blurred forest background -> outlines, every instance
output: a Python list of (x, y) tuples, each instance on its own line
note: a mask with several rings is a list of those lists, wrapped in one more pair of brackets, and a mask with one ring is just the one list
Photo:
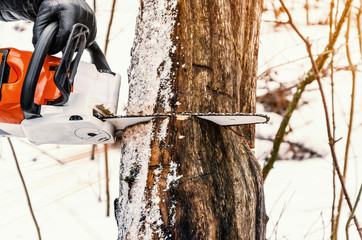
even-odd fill
[[(356, 227), (357, 219), (361, 225), (362, 213), (359, 198), (361, 193), (362, 173), (362, 149), (360, 145), (362, 133), (362, 66), (362, 28), (361, 24), (362, 0), (299, 0), (281, 1), (265, 0), (260, 35), (259, 66), (257, 98), (257, 112), (268, 114), (271, 118), (270, 124), (257, 126), (255, 153), (263, 169), (265, 180), (266, 205), (269, 218), (267, 239), (360, 239)], [(117, 228), (113, 213), (113, 199), (118, 196), (119, 171), (119, 149), (117, 145), (111, 146), (34, 146), (21, 139), (11, 139), (24, 176), (37, 220), (44, 239), (117, 239)], [(98, 23), (97, 41), (105, 51), (111, 67), (122, 75), (122, 91), (119, 112), (123, 111), (127, 101), (127, 71), (130, 61), (130, 51), (134, 35), (135, 20), (138, 13), (138, 0), (117, 0), (87, 1), (96, 12)], [(29, 211), (23, 187), (16, 169), (12, 152), (7, 139), (2, 138), (0, 148), (0, 239), (38, 239)], [(0, 38), (0, 48), (9, 47), (31, 50), (31, 22), (10, 23), (0, 23), (0, 32), (6, 32), (7, 36)]]
[[(361, 188), (361, 149), (358, 145), (361, 140), (361, 114), (362, 100), (358, 93), (361, 89), (361, 20), (362, 2), (358, 1), (266, 1), (263, 16), (259, 57), (258, 106), (273, 117), (269, 126), (260, 126), (257, 131), (259, 143), (256, 149), (259, 160), (264, 161), (264, 173), (267, 203), (272, 203), (271, 198), (275, 198), (274, 204), (269, 206), (269, 239), (357, 239), (361, 237), (356, 228), (357, 216), (362, 216), (361, 211), (357, 209)], [(285, 230), (290, 225), (300, 226), (298, 230)], [(272, 164), (277, 160), (290, 160), (286, 163)], [(354, 220), (350, 213), (356, 211)]]

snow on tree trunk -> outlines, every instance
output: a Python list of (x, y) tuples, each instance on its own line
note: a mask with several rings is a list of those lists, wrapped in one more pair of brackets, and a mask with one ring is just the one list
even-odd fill
[[(235, 128), (231, 131), (227, 128), (194, 117), (168, 117), (128, 128), (123, 132), (120, 174), (120, 195), (118, 206), (119, 239), (263, 239), (266, 220), (262, 180), (260, 168), (249, 148), (254, 143), (254, 128), (250, 126)], [(258, 41), (262, 2), (249, 0), (242, 1), (204, 0), (142, 0), (136, 28), (136, 36), (132, 52), (132, 62), (129, 71), (130, 90), (128, 110), (128, 114), (143, 114), (157, 112), (255, 112), (255, 79), (257, 63)]]

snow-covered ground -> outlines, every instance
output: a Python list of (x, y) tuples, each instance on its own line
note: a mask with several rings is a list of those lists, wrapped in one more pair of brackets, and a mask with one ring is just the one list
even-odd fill
[[(117, 239), (117, 227), (113, 212), (113, 199), (118, 196), (119, 156), (118, 148), (111, 150), (109, 155), (111, 210), (111, 216), (106, 218), (105, 160), (104, 162), (103, 146), (99, 145), (99, 151), (94, 160), (90, 160), (92, 146), (77, 146), (69, 147), (49, 145), (40, 147), (49, 154), (42, 153), (40, 149), (13, 138), (14, 147), (17, 153), (19, 162), (27, 184), (36, 217), (38, 221), (43, 239)], [(24, 192), (7, 139), (2, 139), (1, 143), (0, 176), (0, 238), (6, 240), (24, 239), (28, 240), (37, 239), (37, 233), (31, 217)]]
[[(13, 139), (14, 144), (29, 190), (36, 216), (39, 222), (43, 239), (88, 239), (116, 239), (118, 233), (113, 214), (113, 199), (118, 196), (119, 174), (119, 148), (115, 148), (110, 151), (110, 160), (111, 217), (106, 217), (104, 159), (104, 155), (101, 148), (94, 161), (90, 160), (91, 146), (57, 146), (49, 145), (34, 147), (21, 140)], [(293, 116), (290, 125), (293, 131), (286, 137), (289, 141), (300, 143), (322, 155), (323, 157), (300, 161), (280, 161), (276, 163), (265, 184), (266, 204), (269, 218), (267, 237), (271, 239), (329, 239), (332, 196), (332, 164), (327, 141), (324, 116), (317, 85), (312, 83), (301, 99), (309, 103), (300, 106)], [(263, 16), (259, 60), (259, 72), (297, 59), (301, 60), (272, 69), (272, 77), (290, 87), (311, 67), (303, 44), (295, 33), (286, 24), (274, 28), (274, 23), (266, 20), (275, 20), (272, 11), (266, 11)], [(12, 240), (19, 239), (30, 240), (38, 238), (29, 212), (24, 193), (7, 140), (0, 138), (0, 239)], [(117, 1), (117, 6), (107, 58), (113, 70), (118, 72), (123, 76), (122, 103), (127, 100), (127, 70), (130, 60), (129, 54), (134, 35), (135, 20), (138, 10), (138, 1), (132, 0)], [(356, 105), (347, 186), (353, 202), (362, 181), (362, 150), (359, 146), (362, 133), (362, 91), (361, 72), (357, 76)], [(336, 94), (336, 137), (341, 139), (336, 146), (338, 158), (343, 159), (349, 111), (351, 84), (351, 77), (349, 71), (341, 71), (335, 74)], [(31, 23), (0, 23), (0, 32), (5, 33), (0, 40), (0, 48), (9, 46), (31, 50)], [(328, 39), (328, 28), (324, 25), (313, 25), (305, 28), (302, 1), (294, 1), (290, 4), (301, 30), (313, 43), (313, 50), (315, 54), (322, 51)], [(97, 41), (103, 48), (112, 0), (97, 1), (98, 31)], [(274, 113), (266, 112), (271, 118), (269, 125), (258, 125), (257, 136), (273, 138), (281, 120), (281, 116)], [(256, 140), (256, 154), (262, 165), (273, 144), (266, 140)], [(327, 18), (329, 2), (318, 1), (320, 7), (311, 15), (323, 20)], [(361, 67), (356, 33), (352, 31), (353, 62)], [(263, 87), (277, 88), (279, 83), (259, 81), (258, 96), (263, 95), (267, 90)], [(341, 54), (336, 54), (336, 66), (348, 66)], [(327, 99), (331, 98), (329, 81), (326, 77), (323, 82)], [(351, 239), (358, 239), (353, 222), (350, 229)], [(344, 203), (344, 218), (341, 223), (344, 229), (347, 207)], [(260, 103), (257, 108), (257, 112), (265, 112)], [(362, 219), (361, 205), (356, 214)], [(14, 26), (25, 30), (14, 32)], [(344, 239), (344, 232), (340, 230), (340, 239)], [(266, 6), (270, 9), (270, 2), (266, 1)], [(287, 146), (282, 146), (283, 151), (287, 151)], [(344, 42), (344, 31), (340, 39)], [(286, 20), (282, 13), (280, 20)], [(342, 47), (340, 53), (345, 51)], [(92, 7), (92, 1), (88, 1)]]

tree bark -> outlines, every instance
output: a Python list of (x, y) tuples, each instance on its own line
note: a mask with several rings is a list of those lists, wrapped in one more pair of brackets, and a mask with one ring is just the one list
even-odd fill
[[(119, 239), (264, 239), (266, 219), (261, 170), (249, 147), (254, 145), (254, 126), (234, 128), (232, 132), (227, 128), (199, 119), (174, 116), (127, 128), (122, 135), (122, 150), (120, 174), (120, 195), (117, 212), (119, 225)], [(255, 96), (259, 29), (262, 5), (262, 1), (246, 0), (242, 1), (232, 0), (142, 0), (137, 25), (136, 37), (132, 51), (132, 62), (129, 71), (130, 89), (128, 114), (139, 114), (169, 112), (255, 112)]]

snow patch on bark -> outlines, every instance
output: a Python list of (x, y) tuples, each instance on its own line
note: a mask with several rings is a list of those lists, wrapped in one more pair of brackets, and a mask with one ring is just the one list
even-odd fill
[[(161, 124), (157, 136), (154, 137), (153, 133), (154, 129), (153, 122), (136, 126), (125, 130), (123, 134), (122, 150), (121, 155), (120, 181), (119, 214), (119, 234), (118, 239), (153, 239), (154, 235), (160, 239), (166, 239), (168, 238), (162, 230), (164, 225), (160, 207), (161, 200), (161, 196), (172, 187), (177, 187), (178, 181), (182, 176), (177, 176), (177, 170), (178, 164), (171, 160), (169, 169), (164, 169), (161, 164), (153, 170), (149, 168), (151, 153), (151, 143), (154, 138), (161, 142), (166, 140), (168, 128), (169, 118), (165, 118)], [(177, 202), (173, 199), (169, 214), (171, 227), (175, 224), (176, 206)], [(148, 174), (153, 173), (155, 179), (150, 192), (150, 196), (146, 198)], [(161, 176), (163, 171), (168, 171), (166, 182), (166, 188), (162, 192)]]
[[(119, 218), (119, 239), (138, 239), (139, 230), (143, 223), (142, 219), (145, 219), (146, 209), (145, 188), (147, 183), (147, 177), (151, 152), (150, 144), (153, 136), (152, 132), (153, 124), (151, 123), (139, 125), (125, 131), (124, 133), (121, 157), (120, 177)], [(130, 180), (126, 182), (127, 176)]]
[(178, 164), (176, 162), (172, 161), (171, 160), (170, 166), (170, 170), (168, 175), (167, 176), (166, 185), (167, 183), (165, 190), (163, 191), (167, 191), (169, 190), (171, 185), (176, 185), (178, 184), (178, 180), (184, 176), (182, 175), (177, 176), (177, 170)]
[(167, 129), (169, 122), (169, 118), (166, 118), (162, 123), (160, 127), (160, 128), (159, 132), (158, 137), (159, 142), (161, 142), (165, 140), (167, 135)]
[[(177, 169), (178, 165), (176, 162), (172, 161), (171, 161), (170, 165), (170, 169), (166, 180), (166, 189), (165, 187), (164, 191), (169, 191), (170, 189), (170, 187), (176, 188), (177, 187), (179, 183), (179, 179), (183, 177), (183, 175), (177, 175)], [(169, 210), (169, 216), (170, 220), (169, 221), (170, 227), (173, 227), (175, 225), (176, 219), (175, 220), (176, 214), (176, 210), (177, 200), (172, 197), (171, 206)]]
[(162, 166), (160, 165), (155, 171), (154, 169), (155, 179), (156, 177), (151, 193), (151, 199), (149, 200), (149, 204), (147, 208), (146, 214), (145, 225), (145, 230), (144, 239), (153, 239), (153, 235), (155, 232), (159, 239), (162, 235), (162, 232), (161, 227), (163, 224), (163, 222), (160, 210), (159, 204), (161, 200), (159, 196), (159, 187), (160, 175), (162, 171)]
[[(160, 189), (159, 183), (161, 179), (161, 175), (163, 168), (161, 164), (153, 171), (155, 178), (151, 192), (151, 196), (148, 202), (146, 211), (145, 228), (144, 235), (144, 239), (152, 239), (154, 234), (158, 235), (158, 239), (163, 239), (163, 233), (161, 228), (164, 223), (162, 219), (160, 207), (159, 205), (161, 200), (160, 196), (161, 196), (159, 189)], [(160, 142), (164, 141), (167, 135), (167, 131), (169, 122), (169, 118), (167, 118), (162, 121), (157, 137), (158, 141)]]
[(158, 100), (166, 112), (171, 111), (170, 102), (172, 95), (171, 83), (172, 74), (171, 70), (172, 66), (172, 60), (169, 56), (175, 48), (171, 38), (175, 23), (177, 0), (160, 0), (156, 1), (150, 0), (144, 0), (142, 14), (139, 14), (137, 21), (138, 30), (137, 30), (133, 48), (131, 66), (129, 70), (129, 75), (130, 87), (128, 108), (127, 110), (129, 114), (139, 113), (148, 114), (152, 113)]
[[(171, 111), (172, 85), (172, 68), (173, 62), (170, 56), (176, 49), (171, 38), (175, 26), (177, 0), (142, 0), (142, 11), (137, 18), (137, 29), (132, 52), (131, 66), (128, 71), (130, 87), (127, 114), (152, 114), (156, 105), (161, 107), (166, 112)], [(123, 140), (120, 175), (119, 220), (119, 234), (118, 239), (151, 239), (156, 235), (163, 238), (162, 228), (163, 222), (159, 205), (161, 200), (160, 185), (162, 169), (161, 165), (154, 170), (149, 169), (151, 153), (151, 143), (155, 136), (159, 142), (165, 141), (167, 134), (167, 127), (170, 119), (165, 119), (161, 125), (157, 136), (153, 135), (154, 128), (152, 122), (125, 130)], [(147, 188), (147, 176), (153, 171), (155, 179), (149, 192)], [(146, 200), (146, 192), (152, 193)]]

